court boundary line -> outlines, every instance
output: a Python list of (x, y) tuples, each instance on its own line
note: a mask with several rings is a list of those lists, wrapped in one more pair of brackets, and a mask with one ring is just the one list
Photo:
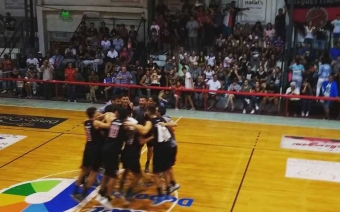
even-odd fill
[(259, 132), (257, 137), (254, 143), (254, 145), (252, 151), (250, 155), (245, 169), (239, 186), (234, 199), (232, 206), (230, 210), (230, 212), (234, 212), (233, 211), (236, 205), (238, 198), (240, 192), (243, 185), (244, 180), (248, 171), (248, 169), (250, 165), (251, 161), (255, 151), (257, 143), (261, 134), (261, 132)]
[[(183, 115), (183, 118), (188, 119), (205, 120), (214, 121), (229, 122), (234, 123), (257, 124), (269, 125), (280, 126), (293, 127), (304, 128), (308, 128), (334, 130), (339, 131), (339, 127), (327, 127), (323, 127), (319, 125), (315, 126), (302, 126), (297, 123), (282, 124), (278, 123), (265, 123), (259, 120), (260, 121), (246, 120), (248, 121), (227, 120), (223, 120), (215, 118), (206, 118), (188, 117), (184, 117)], [(84, 111), (79, 109), (57, 108), (49, 108), (38, 106), (12, 105), (14, 104), (1, 104), (0, 102), (0, 106), (9, 107), (19, 107), (30, 108), (43, 109), (54, 110), (75, 111)], [(195, 111), (198, 112), (206, 112), (211, 113), (215, 116), (221, 114), (228, 114), (228, 113), (209, 111)], [(251, 116), (268, 117), (266, 118), (274, 117), (278, 117), (276, 116), (272, 116), (268, 115), (268, 116), (257, 114)], [(328, 120), (335, 124), (335, 126), (339, 125), (339, 122), (336, 120)], [(306, 118), (306, 120), (312, 120), (323, 121), (321, 119)], [(294, 117), (287, 117), (283, 116), (280, 118), (285, 118), (294, 119)], [(77, 104), (91, 104), (89, 103), (74, 103)], [(249, 114), (244, 114), (242, 115), (246, 115), (250, 116)], [(102, 105), (100, 104), (92, 104), (95, 105)], [(8, 99), (12, 99), (10, 98), (5, 98)], [(57, 102), (61, 102), (59, 101), (54, 101)]]
[(55, 139), (56, 139), (63, 135), (63, 133), (60, 134), (52, 138), (41, 144), (30, 150), (26, 152), (14, 159), (13, 159), (10, 161), (1, 166), (0, 165), (0, 169), (12, 163), (28, 154), (38, 149), (46, 144), (47, 144)]

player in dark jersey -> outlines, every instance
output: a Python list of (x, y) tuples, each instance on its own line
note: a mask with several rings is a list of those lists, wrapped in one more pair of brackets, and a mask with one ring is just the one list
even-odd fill
[(171, 186), (170, 191), (171, 193), (179, 189), (180, 188), (180, 184), (176, 183), (173, 171), (173, 166), (175, 165), (177, 153), (177, 143), (174, 130), (174, 127), (177, 127), (177, 122), (173, 121), (170, 117), (166, 115), (166, 107), (162, 106), (159, 106), (158, 109), (158, 115), (162, 117), (166, 122), (164, 123), (158, 123), (162, 126), (168, 127), (169, 130), (171, 134), (170, 148), (169, 155), (169, 162), (171, 166), (170, 171), (169, 169), (170, 177), (170, 184)]
[[(152, 159), (153, 153), (153, 144), (154, 146), (153, 141), (152, 143), (151, 141), (147, 143), (147, 160), (145, 166), (145, 173), (148, 173), (149, 171), (150, 160)], [(148, 106), (153, 106), (157, 107), (159, 105), (159, 101), (157, 96), (152, 96), (148, 98)]]
[[(153, 150), (154, 155), (153, 156), (153, 170), (155, 182), (157, 189), (158, 197), (154, 200), (153, 204), (156, 206), (162, 204), (162, 203), (171, 201), (170, 194), (170, 175), (169, 171), (171, 167), (171, 163), (169, 161), (169, 157), (171, 135), (168, 129), (159, 125), (161, 122), (165, 123), (166, 121), (161, 117), (157, 116), (156, 111), (156, 106), (151, 105), (147, 107), (147, 114), (150, 119), (143, 127), (143, 125), (135, 124), (127, 121), (124, 125), (134, 127), (141, 135), (145, 135), (151, 131), (152, 131), (154, 138), (149, 142), (153, 142), (154, 147)], [(165, 177), (166, 187), (166, 197), (162, 193), (162, 182), (160, 178), (160, 173), (163, 173)], [(163, 133), (159, 136), (159, 131)]]
[(99, 198), (97, 198), (102, 205), (109, 209), (113, 208), (112, 207), (111, 202), (111, 195), (114, 189), (115, 184), (118, 176), (119, 166), (119, 157), (123, 144), (123, 142), (127, 140), (127, 128), (123, 124), (127, 119), (129, 113), (127, 109), (123, 108), (119, 108), (116, 114), (116, 116), (112, 114), (107, 120), (107, 121), (111, 123), (108, 134), (108, 136), (103, 146), (102, 150), (103, 162), (105, 170), (104, 177), (105, 175), (105, 181), (103, 178), (102, 182), (101, 189), (98, 196), (102, 196)]
[(129, 116), (132, 116), (133, 110), (133, 104), (134, 103), (130, 102), (128, 94), (125, 94), (123, 95), (121, 101), (122, 99), (122, 106), (128, 110), (129, 112)]
[[(89, 119), (84, 122), (84, 126), (86, 135), (86, 143), (81, 167), (81, 171), (76, 182), (75, 189), (72, 196), (77, 200), (82, 200), (87, 194), (87, 190), (91, 187), (95, 180), (99, 170), (101, 164), (100, 155), (101, 148), (102, 142), (104, 138), (101, 133), (101, 129), (106, 129), (110, 127), (110, 123), (104, 123), (97, 120), (100, 114), (95, 107), (90, 107), (85, 111)], [(82, 187), (84, 188), (82, 193), (79, 192), (79, 188), (83, 181), (84, 177), (89, 174), (86, 184)]]

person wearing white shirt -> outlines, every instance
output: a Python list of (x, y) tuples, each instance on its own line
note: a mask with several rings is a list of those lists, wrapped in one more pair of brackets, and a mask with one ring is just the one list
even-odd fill
[(105, 74), (109, 72), (113, 67), (117, 57), (118, 57), (118, 53), (114, 48), (114, 46), (113, 48), (111, 45), (110, 50), (107, 54), (107, 59), (108, 59), (106, 64), (105, 67)]
[(233, 62), (233, 58), (232, 54), (230, 54), (226, 57), (225, 58), (223, 62), (223, 67), (226, 68), (230, 67)]
[(160, 27), (157, 25), (156, 21), (153, 21), (151, 26), (150, 27), (150, 31), (152, 31), (152, 29), (155, 29), (157, 33), (158, 36), (159, 34)]
[(33, 57), (33, 54), (31, 53), (29, 53), (29, 56), (27, 60), (26, 61), (27, 67), (33, 66), (36, 70), (38, 67), (39, 62), (37, 58)]
[(206, 56), (207, 65), (211, 65), (209, 66), (214, 67), (215, 65), (215, 61), (216, 61), (215, 57), (212, 52), (211, 52), (209, 56)]
[[(300, 102), (299, 104), (300, 98), (291, 98), (289, 99), (288, 108), (288, 114), (286, 115), (293, 114), (295, 115), (296, 117), (299, 112), (299, 108)], [(296, 83), (291, 81), (290, 86), (286, 91), (286, 94), (289, 95), (300, 95), (300, 91), (299, 90), (296, 86)]]
[(208, 102), (210, 99), (214, 99), (213, 105), (212, 103), (207, 109), (215, 108), (217, 103), (218, 103), (219, 99), (219, 97), (217, 93), (213, 91), (216, 91), (221, 89), (221, 84), (217, 79), (217, 74), (214, 74), (213, 77), (213, 79), (211, 79), (207, 82), (207, 86), (208, 90), (209, 90), (213, 92), (209, 92), (208, 95)]
[[(188, 89), (193, 89), (194, 87), (193, 81), (192, 77), (190, 73), (185, 66), (184, 68), (183, 66), (182, 70), (185, 76), (185, 88)], [(191, 107), (190, 111), (191, 110), (195, 110), (195, 108), (192, 99), (192, 92), (188, 91), (185, 91), (185, 106), (183, 107), (187, 108), (187, 106), (188, 100)]]
[(104, 37), (104, 38), (101, 42), (101, 48), (102, 46), (103, 50), (107, 50), (106, 51), (110, 49), (111, 43), (107, 38), (108, 37)]
[(333, 32), (333, 36), (334, 42), (339, 41), (340, 39), (340, 14), (338, 14), (336, 19), (331, 22), (331, 23), (334, 27)]

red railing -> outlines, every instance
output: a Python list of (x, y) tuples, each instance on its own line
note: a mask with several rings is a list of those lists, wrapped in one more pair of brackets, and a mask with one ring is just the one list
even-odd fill
[[(127, 84), (110, 84), (100, 83), (80, 82), (62, 81), (54, 80), (46, 81), (42, 80), (30, 79), (26, 79), (4, 78), (0, 78), (0, 81), (22, 81), (27, 82), (48, 83), (55, 84), (56, 88), (56, 95), (58, 98), (58, 92), (57, 85), (63, 84), (67, 84), (85, 86), (94, 86), (109, 87), (107, 86), (113, 87), (128, 88), (128, 92), (130, 96), (130, 89), (135, 88), (147, 89), (156, 90), (174, 90), (174, 88), (168, 87), (146, 86)], [(219, 94), (232, 94), (246, 96), (252, 96), (275, 97), (287, 99), (294, 98), (314, 100), (339, 101), (340, 101), (340, 98), (326, 97), (307, 96), (303, 95), (293, 95), (281, 94), (265, 93), (243, 92), (237, 92), (222, 90), (217, 91), (205, 89), (184, 89), (184, 88), (180, 91), (200, 92), (205, 93), (213, 92)], [(204, 109), (208, 108), (207, 107), (206, 102), (206, 95), (204, 98)]]

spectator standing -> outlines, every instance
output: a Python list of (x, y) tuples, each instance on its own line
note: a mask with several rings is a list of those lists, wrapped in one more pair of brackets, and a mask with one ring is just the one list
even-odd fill
[(188, 31), (188, 38), (189, 46), (191, 50), (191, 51), (196, 50), (198, 42), (198, 31), (199, 25), (197, 21), (195, 20), (193, 16), (192, 17), (191, 15), (189, 23), (187, 21), (186, 28)]
[[(12, 72), (13, 68), (14, 68), (13, 63), (9, 55), (8, 54), (4, 54), (4, 59), (1, 63), (2, 71), (2, 77), (4, 78), (8, 78), (10, 76), (10, 72)], [(3, 89), (2, 93), (7, 93), (7, 89), (11, 88), (10, 87), (10, 84), (8, 80), (6, 80), (2, 82)]]
[(278, 11), (278, 13), (275, 18), (275, 27), (277, 36), (279, 36), (283, 39), (281, 40), (285, 40), (286, 34), (286, 9), (284, 6), (283, 10), (281, 7)]
[[(300, 104), (299, 102), (300, 98), (289, 98), (288, 108), (288, 112), (287, 116), (289, 116), (289, 114), (293, 114), (296, 117), (299, 112), (299, 108)], [(288, 95), (300, 95), (300, 91), (299, 90), (296, 86), (296, 84), (295, 82), (291, 82), (289, 88), (287, 88), (286, 93)]]
[(60, 54), (58, 49), (57, 49), (54, 51), (54, 55), (51, 57), (50, 62), (53, 65), (55, 73), (56, 73), (56, 77), (55, 78), (59, 80), (63, 78), (63, 75), (62, 77), (61, 72), (63, 68), (63, 62), (64, 58), (63, 55)]
[(324, 26), (323, 28), (322, 25), (318, 25), (320, 26), (317, 26), (315, 34), (315, 39), (314, 48), (318, 50), (320, 51), (318, 52), (320, 52), (326, 48), (327, 32)]
[(319, 66), (318, 77), (317, 85), (316, 90), (316, 96), (319, 96), (321, 88), (323, 82), (328, 80), (328, 78), (332, 71), (330, 64), (328, 64), (326, 58), (324, 57), (322, 57), (321, 61), (321, 65)]
[(315, 27), (314, 25), (313, 27), (313, 23), (311, 20), (307, 22), (309, 23), (304, 27), (305, 29), (305, 34), (304, 43), (306, 44), (310, 43), (308, 44), (314, 45), (314, 33), (316, 28)]
[(102, 37), (106, 37), (109, 36), (109, 32), (110, 32), (108, 27), (106, 27), (106, 23), (104, 21), (103, 23), (102, 21), (101, 26), (99, 29), (99, 33)]
[[(48, 81), (53, 80), (53, 76), (54, 70), (53, 66), (50, 64), (48, 60), (44, 60), (43, 63), (43, 64), (40, 68), (41, 73), (42, 71), (42, 77), (43, 81)], [(53, 84), (48, 83), (44, 83), (42, 84), (43, 88), (44, 98), (47, 100), (51, 99), (52, 93)]]
[(300, 89), (301, 87), (302, 80), (302, 76), (305, 70), (304, 66), (300, 63), (300, 59), (298, 56), (295, 60), (295, 64), (294, 62), (290, 67), (290, 70), (292, 70), (292, 81), (296, 82), (296, 87)]
[(236, 7), (236, 1), (232, 1), (230, 5), (231, 7), (232, 23), (231, 27), (234, 28), (236, 21), (237, 16), (239, 13), (240, 12), (248, 10), (251, 10), (248, 8), (242, 8)]
[(30, 52), (29, 55), (28, 59), (26, 61), (27, 67), (33, 66), (36, 71), (38, 66), (39, 66), (39, 62), (37, 58), (34, 57), (32, 52)]
[[(185, 75), (185, 88), (190, 90), (194, 88), (194, 85), (192, 77), (189, 71), (184, 67), (182, 70)], [(185, 94), (185, 106), (183, 107), (187, 108), (188, 101), (191, 107), (190, 111), (191, 110), (195, 110), (195, 108), (192, 99), (192, 92), (190, 91), (185, 91), (184, 96)]]
[[(338, 93), (338, 86), (336, 82), (334, 80), (334, 76), (332, 75), (331, 74), (328, 78), (328, 80), (323, 82), (322, 85), (322, 93), (324, 97), (331, 97), (335, 98), (339, 96)], [(325, 119), (329, 119), (330, 118), (329, 114), (330, 110), (330, 105), (332, 101), (330, 100), (325, 100), (323, 104), (324, 108), (325, 115)]]
[[(131, 72), (128, 72), (126, 67), (124, 66), (122, 66), (120, 71), (119, 72), (116, 79), (120, 81), (120, 83), (118, 84), (126, 85), (130, 84), (130, 79), (131, 81), (132, 77), (130, 73)], [(128, 89), (129, 88), (118, 87), (117, 86), (115, 94), (116, 93), (117, 95), (117, 93), (119, 94), (123, 91), (127, 91)]]
[[(72, 82), (76, 81), (75, 80), (76, 73), (76, 69), (73, 67), (72, 63), (69, 63), (67, 68), (65, 70), (65, 81)], [(76, 99), (76, 85), (72, 84), (67, 84), (68, 100), (68, 102), (75, 101), (73, 102), (77, 102)]]
[[(194, 102), (195, 106), (199, 108), (203, 108), (204, 98), (204, 93), (202, 92), (195, 92), (194, 95)], [(194, 82), (194, 88), (197, 89), (203, 90), (206, 89), (206, 83), (204, 81), (202, 76), (198, 76), (197, 80), (198, 81)]]
[(11, 13), (7, 12), (6, 15), (4, 23), (5, 25), (5, 29), (4, 33), (5, 43), (9, 41), (9, 39), (11, 39), (15, 31), (16, 21), (16, 19), (11, 16)]
[(271, 23), (268, 23), (266, 27), (263, 32), (263, 34), (264, 32), (263, 37), (267, 37), (268, 36), (271, 42), (273, 42), (275, 38), (276, 32)]
[(331, 23), (334, 27), (333, 32), (333, 36), (334, 42), (339, 42), (340, 40), (340, 14), (338, 14), (335, 20), (334, 19)]

